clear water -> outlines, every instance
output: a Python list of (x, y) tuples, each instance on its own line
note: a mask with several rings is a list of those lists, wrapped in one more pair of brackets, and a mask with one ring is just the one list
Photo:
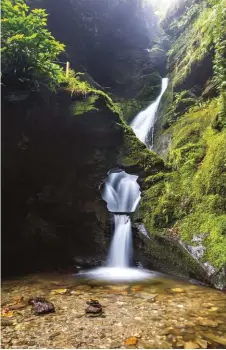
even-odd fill
[[(152, 148), (153, 144), (154, 125), (156, 120), (156, 113), (158, 109), (161, 99), (168, 86), (168, 78), (163, 78), (162, 81), (161, 91), (160, 94), (157, 99), (144, 110), (139, 113), (138, 114), (133, 120), (131, 123), (131, 126), (138, 139), (142, 142), (147, 146), (150, 144), (150, 148)], [(151, 134), (151, 142), (148, 140), (149, 136), (150, 132)]]
[[(178, 280), (159, 276), (134, 284), (130, 283), (132, 279), (125, 283), (106, 283), (102, 280), (97, 284), (95, 279), (86, 282), (71, 275), (50, 274), (52, 275), (31, 275), (2, 282), (2, 293), (1, 297), (2, 309), (7, 309), (16, 303), (17, 308), (10, 312), (12, 317), (2, 317), (2, 329), (1, 342), (2, 348), (35, 349), (109, 349), (134, 347), (142, 349), (208, 348), (217, 349), (222, 349), (226, 347), (226, 304), (225, 293), (198, 285), (194, 285), (182, 280)], [(31, 305), (27, 304), (28, 299), (35, 296), (41, 296), (52, 302), (56, 308), (56, 313), (39, 316), (31, 315)], [(89, 299), (97, 299), (103, 307), (103, 314), (95, 318), (89, 318), (85, 311)], [(137, 341), (136, 346), (126, 346), (125, 341), (130, 337), (136, 337)], [(117, 273), (120, 277), (123, 273), (123, 269), (119, 269)], [(9, 326), (4, 326), (3, 321), (11, 322)], [(129, 269), (135, 272), (140, 269)], [(98, 275), (102, 275), (101, 268)], [(23, 301), (17, 301), (22, 297)]]

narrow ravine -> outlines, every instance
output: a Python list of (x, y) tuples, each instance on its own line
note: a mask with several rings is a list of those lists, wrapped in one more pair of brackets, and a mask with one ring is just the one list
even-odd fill
[(1, 349), (226, 349), (226, 92), (226, 39), (225, 35), (226, 21), (225, 0), (2, 0), (1, 72), (2, 102), (2, 226)]

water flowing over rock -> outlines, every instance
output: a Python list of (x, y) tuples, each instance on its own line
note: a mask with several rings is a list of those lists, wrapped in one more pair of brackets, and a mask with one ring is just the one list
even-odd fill
[[(168, 84), (168, 78), (163, 78), (162, 81), (162, 85), (160, 94), (156, 100), (152, 103), (144, 110), (139, 113), (133, 120), (131, 124), (131, 126), (133, 130), (136, 135), (140, 140), (142, 143), (143, 141), (148, 147), (150, 142), (150, 149), (151, 147), (152, 149), (153, 145), (154, 125), (156, 120), (156, 113), (157, 111), (162, 97), (167, 88)], [(151, 140), (149, 142), (148, 137), (151, 132)]]
[(114, 225), (113, 236), (107, 261), (107, 267), (103, 267), (91, 270), (86, 273), (82, 273), (79, 275), (102, 280), (127, 281), (141, 280), (148, 278), (151, 276), (150, 272), (142, 269), (130, 268), (130, 263), (132, 259), (132, 226), (129, 214), (135, 211), (139, 203), (141, 196), (140, 188), (137, 182), (138, 176), (128, 174), (124, 171), (119, 170), (110, 172), (108, 177), (105, 182), (102, 192), (102, 197), (107, 203), (109, 211), (113, 213)]
[(108, 267), (129, 267), (129, 261), (131, 256), (132, 248), (132, 233), (131, 220), (128, 215), (114, 215), (114, 221), (115, 229), (113, 238), (110, 249), (108, 260)]
[[(108, 267), (120, 267), (124, 268), (129, 266), (132, 249), (132, 233), (131, 220), (129, 215), (121, 215), (124, 213), (131, 213), (135, 211), (141, 197), (140, 189), (137, 180), (138, 176), (128, 174), (124, 171), (118, 171), (116, 172), (111, 172), (106, 180), (102, 194), (103, 199), (107, 202), (108, 210), (114, 213), (114, 233), (109, 255), (108, 262)], [(117, 215), (116, 213), (121, 213)]]
[(138, 176), (134, 175), (130, 175), (123, 171), (118, 172), (110, 173), (105, 183), (104, 188), (102, 192), (102, 198), (107, 202), (108, 210), (114, 213), (131, 213), (135, 211), (138, 204), (140, 200), (140, 190), (139, 186), (137, 182)]

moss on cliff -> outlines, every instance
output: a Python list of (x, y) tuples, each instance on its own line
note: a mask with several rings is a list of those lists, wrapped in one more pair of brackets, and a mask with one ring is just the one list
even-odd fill
[(144, 144), (137, 139), (131, 128), (124, 124), (123, 148), (122, 151), (123, 158), (122, 159), (122, 164), (126, 167), (133, 167), (137, 168), (138, 172), (144, 177), (154, 174), (156, 174), (160, 171), (165, 170), (165, 165), (162, 159), (156, 154), (148, 150), (147, 149)]
[[(208, 53), (213, 42), (213, 34), (214, 22), (213, 9), (207, 6), (206, 2), (203, 1), (195, 6), (195, 12), (193, 6), (188, 7), (178, 22), (173, 22), (172, 25), (181, 27), (183, 23), (186, 23), (184, 30), (180, 36), (175, 42), (169, 52), (169, 67), (173, 68), (172, 74), (173, 84), (175, 86), (183, 82), (191, 72), (193, 66), (199, 62), (201, 62)], [(190, 18), (189, 22), (187, 24), (187, 18)]]
[(161, 174), (156, 178), (149, 177), (146, 180), (151, 186), (144, 190), (140, 211), (145, 224), (149, 231), (169, 235), (174, 234), (185, 242), (194, 245), (196, 244), (192, 242), (194, 235), (207, 234), (203, 243), (205, 250), (202, 260), (203, 262), (207, 261), (213, 265), (218, 270), (226, 264), (226, 183), (226, 130), (218, 132), (212, 128), (212, 124), (219, 112), (219, 104), (217, 98), (203, 105), (190, 109), (179, 121), (169, 129), (172, 135), (172, 143), (169, 154), (169, 163), (173, 170), (170, 174)]

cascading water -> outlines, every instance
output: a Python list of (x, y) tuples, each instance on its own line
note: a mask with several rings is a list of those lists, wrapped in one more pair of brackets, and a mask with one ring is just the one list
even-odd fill
[(114, 233), (109, 253), (107, 266), (112, 267), (120, 267), (125, 268), (129, 266), (131, 256), (132, 248), (132, 233), (131, 220), (128, 215), (118, 215), (114, 214), (114, 224), (115, 228)]
[(130, 175), (123, 171), (118, 171), (116, 172), (111, 172), (105, 182), (104, 187), (102, 193), (102, 197), (107, 203), (108, 210), (113, 213), (131, 213), (135, 211), (140, 200), (140, 190), (139, 186), (137, 182), (138, 176), (134, 175)]
[[(129, 265), (132, 254), (132, 228), (130, 216), (129, 214), (135, 211), (140, 201), (141, 195), (139, 186), (137, 182), (138, 176), (128, 174), (124, 171), (118, 170), (109, 172), (108, 177), (105, 182), (102, 192), (102, 198), (106, 201), (109, 212), (113, 213), (114, 231), (107, 262), (107, 267), (103, 267), (92, 270), (85, 274), (90, 278), (105, 280), (122, 281), (130, 281), (141, 280), (156, 276), (156, 272), (151, 274), (149, 270), (130, 268)], [(152, 148), (153, 144), (154, 126), (156, 118), (156, 114), (162, 97), (168, 85), (168, 78), (163, 78), (161, 90), (160, 94), (156, 100), (149, 106), (145, 110), (140, 112), (132, 121), (131, 126), (136, 135), (147, 147)], [(151, 142), (147, 139), (151, 132)]]
[[(138, 114), (133, 120), (130, 124), (132, 128), (138, 139), (151, 149), (153, 146), (154, 126), (156, 119), (156, 113), (158, 109), (161, 99), (168, 86), (168, 78), (163, 78), (162, 81), (161, 91), (160, 94), (157, 99), (144, 110), (139, 113)], [(148, 140), (150, 133), (151, 135), (151, 141)]]
[(140, 200), (141, 195), (139, 186), (137, 182), (138, 176), (127, 174), (124, 170), (110, 173), (104, 185), (102, 193), (102, 198), (107, 202), (108, 210), (113, 213), (114, 221), (114, 232), (109, 254), (108, 259), (108, 267), (118, 267), (125, 268), (129, 266), (129, 261), (131, 257), (132, 245), (132, 233), (131, 220), (128, 214), (135, 211)]
[[(102, 197), (107, 203), (108, 210), (113, 214), (114, 228), (113, 236), (107, 261), (107, 266), (91, 270), (85, 274), (88, 277), (102, 280), (113, 281), (131, 281), (147, 279), (151, 276), (150, 272), (143, 269), (129, 267), (132, 254), (132, 230), (131, 219), (129, 214), (135, 211), (139, 203), (141, 196), (140, 188), (137, 182), (138, 176), (128, 174), (124, 171), (119, 170), (119, 171), (110, 172), (104, 184), (102, 191), (101, 190)], [(152, 274), (153, 276), (157, 274)]]

